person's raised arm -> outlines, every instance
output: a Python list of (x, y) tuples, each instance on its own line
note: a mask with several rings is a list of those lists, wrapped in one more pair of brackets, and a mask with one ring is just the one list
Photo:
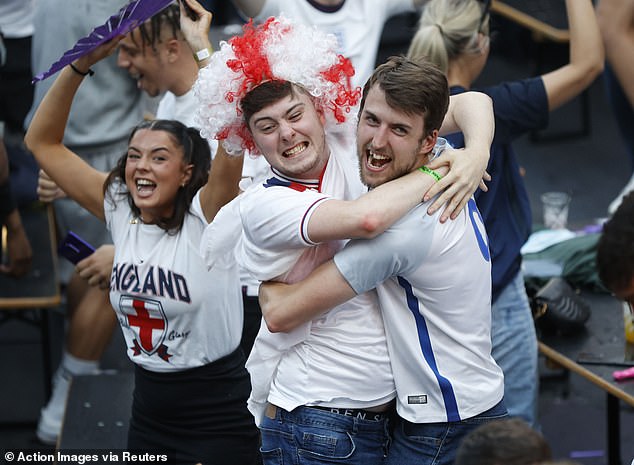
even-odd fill
[[(180, 28), (184, 37), (194, 54), (199, 68), (204, 68), (209, 62), (208, 57), (204, 58), (207, 53), (204, 51), (211, 53), (213, 49), (212, 45), (209, 39), (209, 33), (213, 16), (212, 13), (207, 10), (195, 0), (179, 0), (180, 14)], [(193, 17), (186, 13), (184, 3), (186, 3)]]
[[(232, 0), (235, 7), (245, 16), (249, 18), (253, 18), (258, 16), (262, 10), (266, 1), (267, 0)], [(421, 0), (414, 0), (419, 1)]]
[(314, 318), (355, 296), (355, 292), (339, 271), (333, 260), (329, 260), (317, 268), (304, 280), (291, 285), (274, 282), (266, 282), (261, 284), (259, 290), (259, 300), (263, 315), (270, 332), (288, 332), (301, 324)]
[(123, 35), (98, 47), (93, 51), (76, 60), (62, 70), (40, 104), (27, 131), (25, 143), (36, 159), (39, 165), (66, 194), (98, 218), (104, 220), (104, 196), (103, 187), (107, 174), (93, 168), (63, 144), (63, 137), (73, 99), (83, 79), (89, 79), (89, 70), (92, 65), (112, 53)]
[[(220, 142), (217, 152), (213, 160), (207, 183), (201, 191), (201, 205), (207, 221), (211, 222), (219, 210), (239, 193), (239, 183), (241, 176), (243, 161), (243, 157), (232, 157), (227, 154)], [(195, 0), (180, 0), (180, 24), (181, 30), (192, 51), (211, 51), (211, 44), (209, 40), (209, 32), (213, 16)], [(198, 67), (202, 68), (208, 63), (208, 59), (197, 58)], [(183, 2), (186, 2), (193, 15), (191, 18), (186, 12)]]
[(229, 156), (224, 149), (220, 142), (217, 151), (212, 163), (207, 183), (202, 189), (200, 198), (203, 211), (208, 222), (212, 221), (220, 209), (226, 204), (235, 198), (239, 192), (239, 183), (241, 178), (243, 163), (243, 156)]
[(492, 101), (487, 95), (477, 92), (467, 92), (450, 97), (449, 109), (440, 130), (441, 135), (460, 131), (464, 134), (465, 148), (458, 150), (445, 150), (442, 155), (427, 165), (432, 169), (437, 169), (444, 165), (450, 166), (449, 173), (439, 182), (433, 185), (425, 195), (425, 201), (438, 194), (442, 193), (427, 211), (432, 214), (444, 205), (447, 204), (441, 216), (441, 222), (445, 222), (448, 218), (455, 219), (478, 187), (486, 192), (486, 187), (483, 180), (489, 180), (490, 176), (486, 172), (495, 127)]
[(597, 17), (604, 43), (606, 56), (616, 76), (632, 107), (634, 107), (634, 53), (631, 53), (634, 49), (634, 2), (622, 0), (600, 0), (597, 9)]
[[(556, 109), (576, 96), (589, 86), (602, 71), (604, 64), (604, 49), (597, 20), (591, 0), (566, 0), (566, 4), (570, 36), (569, 63), (557, 69), (542, 76), (548, 99), (549, 110)], [(621, 50), (619, 54), (620, 60), (625, 52)], [(621, 3), (632, 3), (626, 0)], [(610, 19), (618, 21), (618, 17)], [(632, 21), (631, 17), (627, 20)]]
[[(349, 201), (337, 200), (328, 200), (319, 205), (311, 216), (308, 225), (308, 235), (313, 242), (321, 242), (332, 240), (354, 238), (372, 238), (383, 232), (415, 206), (421, 203), (423, 195), (437, 180), (430, 174), (417, 169), (411, 173), (376, 187), (356, 200)], [(436, 174), (440, 176), (446, 175), (447, 167), (440, 167)]]

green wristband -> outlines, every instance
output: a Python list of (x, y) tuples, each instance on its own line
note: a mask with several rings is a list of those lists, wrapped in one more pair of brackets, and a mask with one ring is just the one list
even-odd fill
[(433, 177), (436, 181), (440, 181), (443, 177), (438, 173), (436, 171), (432, 170), (425, 166), (422, 166), (418, 168), (421, 172), (426, 173)]

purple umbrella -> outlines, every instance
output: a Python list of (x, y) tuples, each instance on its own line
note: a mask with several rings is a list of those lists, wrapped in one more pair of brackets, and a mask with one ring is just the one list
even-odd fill
[(33, 78), (32, 83), (42, 80), (57, 72), (68, 64), (93, 50), (101, 44), (113, 38), (126, 33), (133, 29), (169, 5), (174, 0), (133, 0), (108, 19), (104, 24), (97, 27), (87, 36), (80, 39), (73, 48), (65, 52), (60, 59), (52, 64), (49, 70), (39, 74)]

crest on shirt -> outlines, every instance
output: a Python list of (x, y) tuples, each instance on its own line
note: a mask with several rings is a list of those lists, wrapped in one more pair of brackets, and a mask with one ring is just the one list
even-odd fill
[(130, 296), (121, 296), (120, 301), (120, 311), (125, 314), (129, 329), (134, 333), (133, 346), (130, 348), (135, 356), (139, 355), (143, 353), (149, 356), (156, 354), (162, 359), (168, 362), (172, 354), (168, 354), (168, 347), (163, 343), (166, 337), (168, 329), (168, 322), (164, 310), (160, 301), (149, 299)]

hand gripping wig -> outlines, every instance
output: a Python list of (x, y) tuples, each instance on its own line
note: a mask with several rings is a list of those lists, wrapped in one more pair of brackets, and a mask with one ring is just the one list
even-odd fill
[(323, 110), (326, 117), (326, 127), (346, 121), (347, 115), (358, 102), (361, 93), (359, 88), (353, 89), (350, 82), (354, 70), (350, 61), (337, 53), (337, 41), (334, 35), (325, 34), (316, 28), (293, 23), (285, 17), (272, 17), (262, 24), (255, 27), (251, 22), (244, 26), (244, 34), (220, 43), (220, 49), (211, 56), (209, 65), (200, 70), (194, 90), (200, 101), (197, 117), (203, 137), (220, 140), (228, 154), (237, 155), (248, 149), (254, 155), (259, 153), (243, 118), (240, 103), (247, 93), (264, 82), (276, 80), (287, 81), (302, 87), (313, 97), (316, 105)]

